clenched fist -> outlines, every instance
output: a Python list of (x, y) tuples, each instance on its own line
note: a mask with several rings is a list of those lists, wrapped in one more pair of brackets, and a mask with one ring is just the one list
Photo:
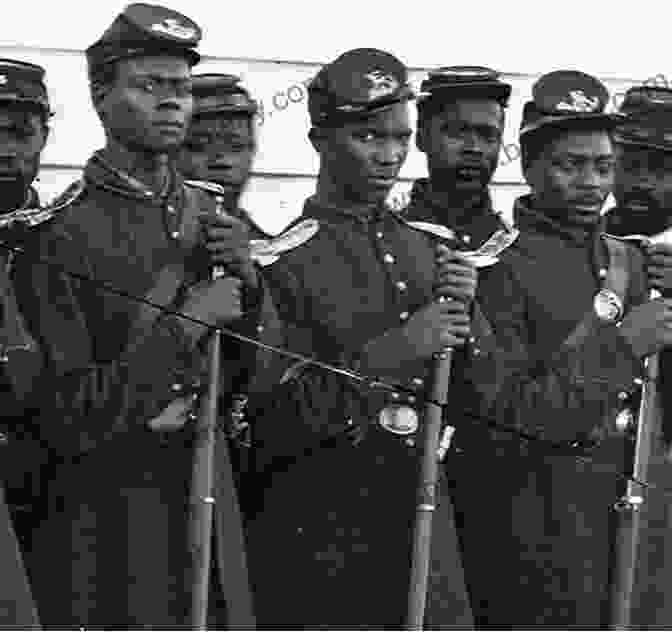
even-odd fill
[(436, 278), (434, 286), (434, 295), (447, 297), (468, 303), (475, 298), (477, 286), (477, 271), (474, 265), (457, 251), (453, 251), (443, 244), (439, 244), (436, 248)]
[(620, 331), (630, 344), (636, 356), (641, 358), (657, 352), (663, 348), (672, 345), (672, 299), (656, 299), (632, 308), (621, 322)]
[(659, 243), (646, 246), (647, 262), (647, 269), (649, 284), (650, 287), (658, 290), (666, 295), (672, 294), (672, 244)]
[(198, 217), (204, 237), (206, 250), (209, 254), (212, 266), (223, 266), (225, 270), (238, 277), (249, 287), (255, 290), (258, 286), (257, 272), (250, 257), (249, 230), (246, 224), (239, 219), (230, 215), (202, 215)]
[(392, 373), (403, 369), (405, 363), (431, 359), (434, 353), (438, 353), (447, 347), (455, 347), (464, 345), (470, 334), (470, 320), (467, 308), (463, 302), (450, 299), (435, 300), (415, 312), (404, 326), (391, 330), (367, 343), (363, 353), (360, 367), (363, 372), (372, 375), (378, 375)]
[[(185, 315), (212, 325), (224, 325), (243, 316), (241, 290), (242, 282), (239, 278), (232, 276), (227, 276), (214, 281), (206, 281), (198, 284), (189, 289), (187, 298), (181, 310)], [(197, 339), (206, 332), (202, 325), (181, 319), (182, 325), (188, 336)]]

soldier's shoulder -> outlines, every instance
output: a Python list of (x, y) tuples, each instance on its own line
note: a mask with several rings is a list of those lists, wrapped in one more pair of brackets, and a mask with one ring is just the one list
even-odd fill
[(320, 222), (314, 218), (299, 218), (291, 223), (277, 236), (266, 239), (259, 239), (251, 240), (251, 258), (264, 268), (281, 259), (286, 260), (291, 256), (296, 256), (319, 232), (321, 228)]
[(10, 228), (19, 225), (25, 228), (34, 229), (43, 229), (52, 225), (65, 216), (76, 203), (81, 200), (85, 193), (85, 185), (83, 180), (76, 180), (61, 193), (55, 197), (47, 204), (31, 208), (18, 210), (3, 216), (0, 226)]

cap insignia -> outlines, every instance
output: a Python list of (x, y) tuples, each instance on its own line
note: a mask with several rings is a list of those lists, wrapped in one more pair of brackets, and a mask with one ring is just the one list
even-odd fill
[(153, 24), (151, 30), (183, 40), (190, 40), (195, 38), (197, 34), (195, 29), (193, 28), (182, 25), (179, 21), (173, 18), (166, 18), (161, 22)]
[(598, 110), (600, 105), (599, 98), (596, 97), (592, 98), (586, 96), (582, 90), (574, 90), (569, 92), (567, 100), (560, 101), (556, 106), (557, 110), (576, 112), (594, 112)]
[(364, 76), (370, 86), (368, 92), (368, 100), (371, 101), (387, 96), (396, 92), (400, 86), (399, 81), (391, 75), (383, 73), (381, 70), (374, 70)]
[(8, 79), (6, 75), (0, 75), (0, 85), (5, 85), (8, 83)]

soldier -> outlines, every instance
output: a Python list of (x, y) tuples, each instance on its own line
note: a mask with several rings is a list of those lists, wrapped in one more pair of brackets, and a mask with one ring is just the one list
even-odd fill
[[(288, 332), (290, 349), (421, 388), (434, 352), (447, 345), (462, 347), (470, 332), (465, 303), (474, 295), (476, 277), (474, 268), (435, 242), (437, 236), (409, 226), (384, 204), (406, 157), (411, 135), (408, 103), (413, 96), (403, 64), (389, 53), (373, 49), (355, 49), (325, 66), (310, 83), (308, 104), (312, 126), (309, 137), (321, 160), (316, 193), (305, 202), (302, 216), (293, 227), (272, 242), (279, 252), (270, 252), (264, 272)], [(343, 380), (315, 370), (293, 367), (270, 399), (276, 404), (255, 419), (255, 441), (263, 500), (249, 527), (250, 558), (260, 627), (275, 629), (401, 628), (404, 621), (408, 588), (418, 452), (414, 442), (419, 416), (412, 403), (356, 389)], [(470, 626), (470, 616), (463, 589), (449, 503), (442, 504), (435, 516), (438, 558), (433, 570), (435, 618), (445, 625)], [(435, 299), (445, 293), (455, 300), (439, 302)]]
[(255, 127), (255, 116), (259, 107), (240, 83), (240, 78), (234, 75), (209, 73), (193, 76), (193, 91), (195, 102), (195, 110), (191, 125), (182, 153), (180, 167), (183, 173), (188, 177), (217, 183), (225, 189), (227, 194), (226, 208), (235, 209), (236, 215), (248, 224), (252, 238), (262, 239), (270, 237), (254, 221), (246, 210), (239, 208), (239, 200), (248, 181), (256, 148)]
[[(496, 531), (480, 528), (482, 542), (492, 542), (486, 552), (500, 551), (484, 565), (477, 605), (481, 627), (604, 627), (613, 530), (611, 509), (623, 490), (616, 473), (626, 470), (628, 443), (615, 427), (616, 414), (642, 381), (642, 358), (672, 343), (672, 312), (669, 301), (646, 301), (646, 277), (639, 252), (601, 234), (600, 213), (613, 184), (614, 154), (610, 135), (619, 118), (603, 112), (609, 94), (597, 79), (576, 71), (557, 71), (543, 76), (533, 86), (532, 99), (524, 107), (520, 135), (523, 171), (532, 193), (517, 200), (513, 216), (522, 234), (484, 281), (479, 293), (481, 305), (511, 366), (519, 363), (513, 374), (533, 374), (582, 346), (582, 358), (565, 374), (577, 387), (563, 396), (556, 388), (527, 397), (516, 387), (503, 386), (502, 393), (519, 402), (515, 408), (500, 400), (499, 405), (515, 413), (516, 424), (529, 428), (536, 424), (541, 435), (551, 440), (578, 431), (593, 443), (592, 458), (608, 468), (594, 468), (539, 443), (524, 445), (517, 459), (507, 461), (503, 476), (492, 477), (489, 498), (499, 499), (493, 508), (499, 517)], [(480, 491), (476, 481), (472, 493)]]
[(14, 247), (18, 247), (28, 235), (25, 231), (13, 230), (13, 226), (37, 225), (54, 211), (44, 212), (40, 207), (38, 195), (32, 184), (38, 173), (41, 153), (48, 137), (50, 110), (44, 79), (45, 71), (39, 66), (18, 60), (2, 59), (0, 64), (0, 237), (5, 243), (0, 255), (0, 364), (0, 392), (2, 400), (2, 478), (7, 489), (0, 488), (0, 554), (4, 568), (0, 598), (0, 627), (36, 627), (37, 618), (4, 496), (5, 490), (13, 512), (14, 524), (23, 546), (30, 546), (30, 529), (35, 518), (34, 493), (38, 492), (36, 473), (44, 456), (30, 421), (33, 412), (25, 396), (30, 390), (41, 365), (36, 345), (18, 309), (13, 284)]
[(512, 86), (500, 80), (497, 72), (486, 67), (454, 66), (431, 71), (421, 85), (421, 96), (418, 101), (418, 116), (417, 147), (426, 154), (429, 179), (420, 178), (414, 182), (409, 206), (404, 213), (409, 220), (429, 221), (449, 227), (456, 233), (456, 238), (468, 249), (477, 248), (498, 231), (509, 229), (498, 213), (494, 212), (488, 187), (496, 168), (504, 130), (505, 112)]
[[(106, 145), (91, 157), (63, 212), (41, 230), (34, 246), (26, 251), (17, 284), (28, 321), (41, 345), (43, 361), (40, 427), (55, 456), (49, 490), (50, 512), (33, 538), (32, 569), (41, 618), (48, 627), (170, 628), (188, 625), (189, 589), (193, 581), (187, 538), (186, 513), (192, 456), (191, 420), (205, 382), (203, 344), (208, 329), (196, 322), (164, 313), (133, 296), (178, 310), (198, 321), (230, 326), (252, 335), (265, 319), (263, 286), (248, 254), (247, 229), (239, 219), (216, 213), (222, 189), (187, 186), (175, 168), (178, 152), (184, 140), (192, 108), (191, 68), (198, 60), (199, 27), (187, 17), (158, 5), (130, 4), (86, 52), (92, 100), (106, 133)], [(214, 593), (212, 626), (241, 628), (250, 626), (243, 590), (238, 595), (227, 592), (232, 574), (244, 572), (244, 558), (236, 550), (218, 576), (226, 594)], [(224, 551), (223, 528), (238, 520), (230, 481), (220, 481), (215, 489), (218, 556)], [(224, 393), (236, 392), (239, 369), (249, 358), (235, 341), (225, 343)], [(223, 266), (225, 275), (211, 281), (211, 267)]]

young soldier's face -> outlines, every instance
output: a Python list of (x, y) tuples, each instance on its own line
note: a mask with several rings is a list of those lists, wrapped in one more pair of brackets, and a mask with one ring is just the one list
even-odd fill
[(657, 149), (626, 145), (616, 147), (617, 160), (614, 193), (618, 206), (627, 209), (629, 225), (640, 234), (653, 234), (661, 231), (668, 227), (672, 218), (672, 153)]
[(177, 151), (184, 141), (193, 106), (191, 91), (191, 70), (186, 60), (178, 57), (159, 56), (153, 57), (148, 56), (118, 61), (116, 79), (99, 106), (107, 133), (123, 145), (133, 150), (157, 153), (168, 153)]
[(40, 155), (44, 147), (47, 136), (47, 129), (40, 114), (15, 104), (7, 105), (0, 103), (0, 189), (7, 186), (20, 187), (27, 190), (37, 175), (40, 162)]
[(533, 163), (526, 170), (525, 177), (532, 191), (535, 209), (565, 224), (584, 227), (594, 225), (599, 219), (603, 205), (613, 186), (614, 172), (614, 156), (611, 138), (607, 132), (599, 131), (570, 132), (550, 142)]
[(255, 140), (253, 132), (253, 122), (249, 114), (221, 113), (209, 115), (198, 116), (193, 119), (187, 139), (181, 155), (181, 171), (190, 177), (215, 182), (227, 188), (239, 191), (243, 188), (249, 177), (255, 150)]
[(326, 130), (325, 135), (316, 144), (321, 157), (321, 171), (326, 170), (330, 179), (338, 188), (346, 199), (355, 203), (376, 203), (385, 200), (395, 182), (406, 158), (412, 133), (407, 103), (399, 103), (362, 121), (347, 123), (339, 127)]
[(490, 181), (495, 171), (502, 140), (504, 124), (504, 113), (500, 104), (492, 100), (459, 100), (445, 106), (442, 110), (425, 121), (418, 135), (418, 148), (427, 155), (428, 169), (433, 183), (438, 187), (467, 192), (477, 192), (485, 188)]

